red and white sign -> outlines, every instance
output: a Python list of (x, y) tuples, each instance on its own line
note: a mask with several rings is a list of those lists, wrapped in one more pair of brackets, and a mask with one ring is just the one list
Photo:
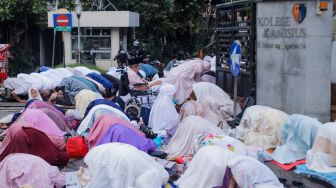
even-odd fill
[(54, 27), (72, 27), (72, 17), (70, 13), (66, 13), (68, 14), (55, 14), (53, 15), (54, 23)]
[(69, 22), (70, 22), (68, 17), (62, 14), (63, 15), (59, 15), (56, 19), (57, 26), (64, 27), (65, 26), (69, 26)]

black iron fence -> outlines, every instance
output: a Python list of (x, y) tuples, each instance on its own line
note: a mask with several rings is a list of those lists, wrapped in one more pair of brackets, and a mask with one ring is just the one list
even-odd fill
[(241, 67), (243, 69), (238, 77), (238, 96), (242, 97), (255, 96), (256, 71), (256, 50), (255, 46), (256, 34), (256, 5), (254, 0), (238, 0), (230, 2), (216, 5), (216, 37), (215, 42), (217, 53), (216, 82), (223, 90), (230, 94), (233, 94), (233, 77), (230, 73), (228, 63), (230, 58), (229, 53), (231, 44), (236, 40), (239, 40), (241, 44), (241, 60), (243, 63)]

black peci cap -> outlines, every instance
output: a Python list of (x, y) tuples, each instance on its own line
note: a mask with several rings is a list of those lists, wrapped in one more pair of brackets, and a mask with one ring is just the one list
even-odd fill
[(129, 59), (129, 63), (128, 61), (129, 65), (134, 65), (139, 64), (143, 62), (142, 58), (138, 57), (131, 57), (133, 58)]

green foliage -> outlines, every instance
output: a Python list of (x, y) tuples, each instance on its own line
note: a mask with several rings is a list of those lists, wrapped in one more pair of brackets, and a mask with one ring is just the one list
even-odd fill
[(16, 75), (19, 73), (29, 73), (33, 71), (34, 62), (34, 58), (31, 56), (29, 52), (23, 49), (18, 46), (13, 46), (10, 50), (11, 53), (13, 57), (13, 59), (9, 59), (9, 73), (11, 76)]
[[(46, 27), (47, 19), (47, 10), (48, 0), (0, 0), (0, 22), (9, 22), (13, 21), (15, 22), (23, 20), (29, 22), (27, 23), (31, 25), (38, 24), (44, 24)], [(68, 0), (59, 0), (58, 8), (65, 8), (69, 10), (73, 10), (75, 5), (74, 6), (74, 1)], [(88, 10), (91, 4), (91, 0), (82, 0), (83, 5), (84, 9)]]
[[(160, 57), (164, 48), (178, 48), (190, 53), (191, 54), (197, 51), (202, 47), (207, 44), (206, 37), (206, 25), (202, 14), (206, 8), (205, 0), (118, 0), (113, 0), (114, 4), (117, 6), (118, 10), (127, 10), (141, 13), (140, 14), (140, 28), (136, 28), (136, 38), (143, 42), (149, 44), (152, 55), (156, 57)], [(46, 27), (48, 2), (52, 2), (47, 0), (0, 0), (0, 24), (2, 24), (4, 28), (14, 27), (12, 23), (25, 23), (25, 29), (35, 26)], [(74, 0), (59, 0), (59, 4), (58, 8), (65, 8), (69, 10), (74, 10)], [(90, 10), (92, 0), (81, 0), (83, 4), (84, 10)], [(1, 23), (7, 23), (6, 26)]]
[(0, 22), (13, 21), (24, 18), (27, 18), (31, 16), (39, 16), (46, 13), (46, 1), (44, 0), (1, 0), (0, 3)]
[(161, 54), (164, 47), (169, 46), (168, 48), (173, 48), (178, 47), (187, 52), (192, 53), (199, 50), (199, 47), (203, 46), (204, 31), (202, 29), (204, 27), (204, 21), (201, 13), (204, 12), (206, 7), (204, 0), (150, 0), (142, 1), (126, 0), (119, 3), (118, 6), (119, 10), (129, 10), (141, 13), (140, 14), (140, 28), (136, 30), (136, 37), (142, 41), (150, 45), (150, 51), (154, 57), (159, 57)]

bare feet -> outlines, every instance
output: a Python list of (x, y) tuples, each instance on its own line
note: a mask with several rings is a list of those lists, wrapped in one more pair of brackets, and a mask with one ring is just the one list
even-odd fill
[(26, 103), (26, 100), (20, 99), (16, 100), (20, 103)]

